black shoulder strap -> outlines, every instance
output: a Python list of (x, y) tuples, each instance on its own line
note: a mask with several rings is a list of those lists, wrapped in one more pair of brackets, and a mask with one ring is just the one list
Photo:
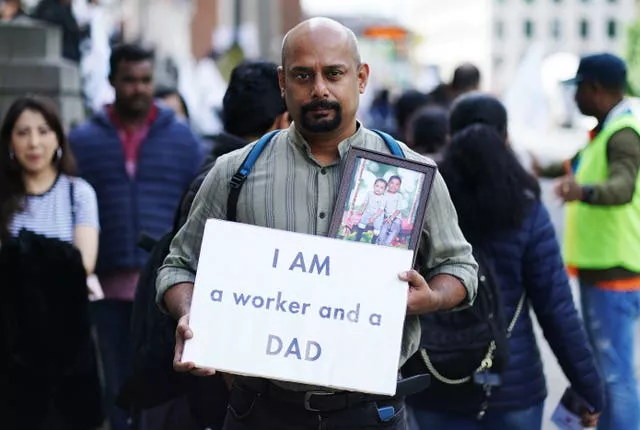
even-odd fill
[(257, 142), (253, 147), (230, 181), (230, 189), (227, 201), (227, 220), (236, 222), (237, 218), (237, 204), (240, 192), (241, 189), (253, 166), (260, 155), (266, 146), (277, 133), (279, 133), (279, 130), (275, 130), (266, 134), (261, 138)]
[(75, 186), (73, 178), (69, 178), (69, 191), (70, 205), (71, 213), (72, 227), (75, 228), (77, 215), (76, 214), (76, 207), (75, 190)]

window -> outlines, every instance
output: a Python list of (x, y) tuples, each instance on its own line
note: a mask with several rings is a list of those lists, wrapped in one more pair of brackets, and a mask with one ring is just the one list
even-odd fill
[(504, 36), (504, 22), (502, 21), (497, 21), (495, 24), (495, 34), (498, 39), (502, 39)]
[(611, 19), (607, 21), (607, 34), (609, 38), (614, 39), (617, 37), (617, 29), (618, 31), (617, 23), (615, 20)]
[(534, 34), (534, 24), (531, 20), (527, 19), (524, 23), (524, 32), (526, 37), (528, 38), (532, 38)]
[(585, 19), (580, 20), (580, 25), (579, 30), (581, 38), (585, 40), (589, 38), (589, 22)]
[(551, 35), (554, 40), (558, 40), (561, 38), (562, 34), (562, 24), (560, 20), (558, 19), (554, 19), (551, 23)]

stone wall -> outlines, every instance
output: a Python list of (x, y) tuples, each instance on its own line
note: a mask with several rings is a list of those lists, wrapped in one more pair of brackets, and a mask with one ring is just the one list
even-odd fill
[(81, 92), (81, 84), (79, 71), (76, 65), (61, 58), (61, 33), (59, 29), (36, 21), (23, 20), (17, 23), (0, 23), (0, 83), (0, 118), (16, 97), (30, 93), (46, 96), (52, 99), (59, 109), (65, 127), (69, 128), (72, 124), (82, 122), (85, 116)]

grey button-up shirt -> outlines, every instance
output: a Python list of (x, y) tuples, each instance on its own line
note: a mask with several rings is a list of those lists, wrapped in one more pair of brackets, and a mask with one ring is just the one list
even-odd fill
[[(384, 141), (376, 134), (360, 126), (354, 135), (340, 143), (338, 147), (340, 158), (330, 165), (321, 165), (313, 156), (309, 146), (294, 125), (275, 136), (257, 160), (240, 193), (237, 208), (237, 222), (308, 234), (327, 236), (348, 149), (353, 145), (385, 153), (390, 153)], [(194, 282), (205, 223), (208, 218), (225, 219), (230, 180), (245, 158), (253, 144), (219, 158), (197, 193), (187, 221), (172, 241), (169, 253), (157, 275), (157, 302), (163, 308), (163, 294), (174, 285), (185, 282)], [(423, 268), (422, 272), (427, 281), (438, 274), (450, 274), (461, 280), (467, 291), (467, 304), (475, 298), (477, 286), (477, 265), (472, 255), (471, 247), (458, 227), (457, 216), (442, 176), (436, 173), (426, 211), (424, 227), (420, 245), (421, 260), (416, 262)], [(400, 366), (418, 349), (421, 331), (418, 317), (412, 316), (405, 319)], [(400, 143), (406, 158), (426, 162), (432, 162)], [(306, 385), (273, 381), (292, 390), (307, 390), (312, 388)]]

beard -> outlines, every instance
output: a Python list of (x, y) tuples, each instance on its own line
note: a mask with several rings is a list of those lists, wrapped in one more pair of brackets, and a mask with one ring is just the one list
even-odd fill
[(127, 99), (121, 100), (117, 105), (118, 109), (122, 114), (132, 118), (139, 117), (146, 115), (151, 107), (153, 103), (153, 99), (145, 96), (135, 96)]
[[(318, 100), (307, 104), (301, 107), (301, 124), (304, 129), (314, 133), (318, 133), (334, 131), (341, 125), (342, 119), (341, 105), (337, 101)], [(319, 109), (333, 110), (334, 114), (333, 118), (327, 117), (323, 115), (318, 115), (313, 111)]]

